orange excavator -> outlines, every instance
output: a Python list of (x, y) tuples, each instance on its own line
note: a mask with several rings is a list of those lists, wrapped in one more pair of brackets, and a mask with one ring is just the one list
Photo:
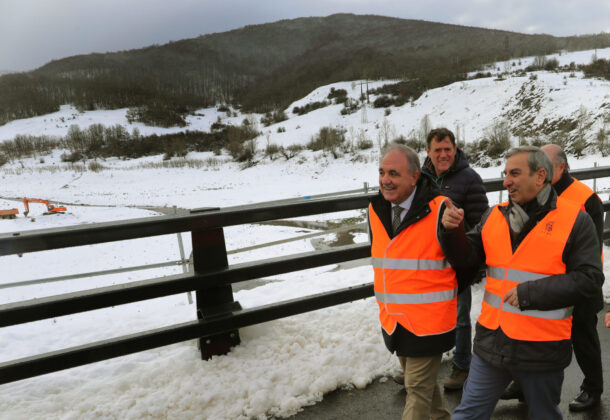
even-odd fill
[(29, 203), (38, 203), (45, 204), (47, 208), (47, 212), (43, 213), (43, 215), (56, 214), (62, 214), (66, 212), (68, 208), (61, 206), (55, 206), (51, 204), (45, 200), (34, 198), (30, 198), (24, 197), (23, 201), (25, 207), (24, 216), (27, 216), (29, 212)]

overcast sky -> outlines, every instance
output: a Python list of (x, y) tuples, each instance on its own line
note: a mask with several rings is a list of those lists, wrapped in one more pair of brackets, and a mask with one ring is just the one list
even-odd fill
[(36, 68), (52, 60), (74, 55), (130, 49), (239, 28), (247, 25), (308, 16), (325, 16), (335, 13), (375, 14), (410, 19), (417, 19), (530, 33), (545, 33), (558, 36), (610, 32), (610, 0), (413, 0), (176, 0), (0, 0), (0, 70), (24, 71)]

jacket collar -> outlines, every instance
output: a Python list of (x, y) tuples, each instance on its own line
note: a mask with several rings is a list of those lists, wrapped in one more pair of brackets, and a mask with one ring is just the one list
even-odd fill
[(574, 180), (566, 169), (563, 173), (562, 175), (558, 181), (553, 185), (553, 187), (557, 193), (557, 195), (561, 195), (574, 181)]

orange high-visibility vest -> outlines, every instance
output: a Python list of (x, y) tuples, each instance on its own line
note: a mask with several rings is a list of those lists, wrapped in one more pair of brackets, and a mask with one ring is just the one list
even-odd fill
[[(586, 201), (595, 193), (592, 189), (585, 184), (578, 180), (573, 177), (573, 181), (560, 195), (560, 197), (564, 198), (576, 203), (580, 206), (583, 211), (586, 211), (585, 206)], [(603, 251), (602, 249), (601, 260), (603, 264)], [(600, 248), (604, 248), (601, 245)], [(599, 196), (596, 197), (599, 199)]]
[(583, 210), (585, 210), (584, 205), (587, 200), (595, 193), (592, 189), (585, 184), (573, 178), (573, 182), (561, 193), (560, 197), (570, 200), (579, 204)]
[(552, 275), (566, 273), (566, 268), (562, 258), (563, 251), (580, 209), (577, 204), (558, 197), (556, 209), (550, 211), (526, 236), (513, 254), (511, 244), (509, 226), (504, 216), (498, 207), (509, 203), (499, 204), (491, 211), (481, 233), (488, 268), (483, 302), (478, 322), (488, 329), (495, 330), (500, 326), (508, 337), (519, 340), (534, 341), (554, 341), (571, 339), (572, 307), (546, 311), (536, 310), (521, 310), (503, 301), (504, 295), (511, 289), (522, 283), (539, 279)]
[(457, 316), (457, 282), (455, 271), (451, 268), (442, 251), (438, 242), (436, 230), (440, 205), (444, 197), (438, 196), (429, 202), (431, 213), (409, 226), (392, 239), (388, 235), (381, 221), (370, 204), (369, 209), (369, 219), (373, 237), (372, 250), (372, 263), (374, 270), (374, 291), (380, 311), (380, 323), (388, 335), (393, 333), (398, 322), (407, 330), (418, 336), (441, 334), (455, 329)]

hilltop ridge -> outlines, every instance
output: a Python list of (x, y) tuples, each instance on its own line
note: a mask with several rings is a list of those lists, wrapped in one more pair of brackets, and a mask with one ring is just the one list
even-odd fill
[(570, 37), (519, 34), (514, 32), (370, 15), (336, 14), (325, 17), (298, 18), (242, 28), (133, 50), (75, 56), (53, 61), (31, 72), (0, 76), (0, 124), (19, 118), (25, 118), (57, 111), (62, 104), (70, 104), (81, 110), (112, 109), (127, 107), (148, 107), (157, 112), (182, 115), (193, 109), (226, 103), (250, 112), (264, 112), (282, 108), (319, 86), (345, 80), (392, 78), (417, 80), (418, 89), (430, 89), (463, 79), (466, 72), (475, 70), (485, 63), (516, 57), (547, 54), (563, 49), (569, 50), (610, 47), (610, 34)]

